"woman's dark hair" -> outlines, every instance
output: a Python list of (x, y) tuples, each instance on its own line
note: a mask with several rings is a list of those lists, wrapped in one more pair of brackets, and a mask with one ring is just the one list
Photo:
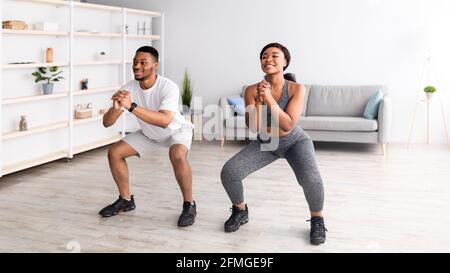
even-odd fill
[(283, 53), (287, 62), (286, 66), (282, 69), (284, 70), (289, 66), (291, 59), (291, 57), (288, 49), (284, 46), (278, 43), (270, 43), (263, 47), (263, 48), (260, 53), (260, 60), (261, 60), (264, 53), (268, 48), (276, 48), (280, 49)]
[(296, 82), (296, 78), (295, 74), (291, 73), (285, 73), (284, 75), (284, 79), (288, 80), (289, 81)]
[(137, 49), (136, 53), (141, 52), (148, 53), (154, 57), (156, 61), (159, 61), (159, 54), (157, 50), (154, 47), (150, 46), (143, 46), (138, 49)]

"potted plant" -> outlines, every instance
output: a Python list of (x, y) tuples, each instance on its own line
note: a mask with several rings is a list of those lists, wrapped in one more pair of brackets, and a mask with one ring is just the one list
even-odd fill
[(188, 113), (189, 111), (193, 93), (192, 81), (191, 80), (188, 71), (186, 70), (184, 74), (183, 82), (182, 87), (182, 97), (183, 111), (184, 113)]
[(428, 101), (429, 100), (432, 98), (433, 93), (437, 91), (437, 89), (433, 86), (428, 86), (424, 88), (424, 92), (426, 93)]
[(98, 61), (106, 61), (106, 52), (102, 51), (101, 51), (98, 56)]
[(39, 67), (38, 70), (31, 74), (35, 77), (35, 83), (42, 82), (40, 81), (45, 81), (47, 82), (43, 84), (43, 91), (44, 95), (51, 94), (52, 94), (53, 90), (53, 86), (55, 82), (59, 82), (60, 80), (65, 78), (59, 75), (64, 71), (58, 71), (58, 67), (57, 66), (53, 66), (49, 68), (45, 67)]

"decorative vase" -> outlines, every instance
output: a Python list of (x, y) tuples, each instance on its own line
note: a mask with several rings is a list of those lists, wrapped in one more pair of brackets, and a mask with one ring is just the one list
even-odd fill
[(183, 110), (183, 114), (189, 114), (190, 112), (190, 107), (187, 105), (183, 105), (183, 109), (181, 110)]
[(53, 48), (47, 48), (46, 53), (46, 63), (53, 63), (54, 61), (54, 57)]
[(431, 100), (433, 96), (434, 93), (430, 92), (425, 92), (428, 100)]
[(53, 85), (55, 84), (51, 83), (45, 83), (47, 84), (43, 84), (43, 91), (44, 95), (48, 95), (53, 93)]
[(107, 61), (107, 57), (105, 52), (100, 52), (97, 56), (97, 61)]
[(25, 115), (22, 115), (19, 123), (19, 131), (27, 131), (28, 129), (28, 127), (26, 117)]

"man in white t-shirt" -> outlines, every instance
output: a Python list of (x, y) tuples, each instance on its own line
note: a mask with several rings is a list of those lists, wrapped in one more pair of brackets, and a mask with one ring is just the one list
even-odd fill
[(178, 226), (189, 226), (194, 223), (196, 214), (196, 205), (192, 195), (192, 171), (187, 158), (188, 152), (191, 146), (193, 125), (184, 119), (179, 110), (179, 104), (180, 92), (178, 86), (172, 81), (157, 74), (159, 54), (155, 48), (146, 45), (137, 50), (133, 62), (133, 70), (135, 79), (127, 83), (117, 92), (112, 97), (113, 105), (103, 117), (103, 126), (108, 127), (115, 123), (125, 109), (137, 117), (141, 130), (128, 135), (109, 148), (108, 156), (111, 173), (117, 185), (120, 195), (118, 200), (104, 208), (98, 213), (104, 217), (110, 217), (119, 213), (135, 209), (134, 196), (130, 193), (128, 168), (125, 159), (132, 156), (138, 156), (143, 158), (158, 146), (169, 147), (169, 156), (175, 175), (183, 196), (183, 209), (178, 221)]

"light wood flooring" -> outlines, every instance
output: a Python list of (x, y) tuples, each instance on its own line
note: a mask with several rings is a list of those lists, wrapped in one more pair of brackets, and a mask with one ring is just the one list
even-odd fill
[(106, 147), (78, 155), (71, 161), (60, 160), (0, 178), (0, 252), (238, 252), (450, 252), (450, 152), (445, 145), (413, 145), (408, 152), (406, 145), (388, 144), (386, 157), (381, 156), (379, 146), (361, 144), (315, 143), (318, 163), (325, 185), (325, 217), (328, 230), (326, 244), (312, 247), (309, 243), (309, 212), (303, 193), (286, 161), (280, 160), (249, 176), (244, 182), (246, 202), (249, 206), (250, 222), (234, 233), (223, 233), (223, 223), (229, 216), (230, 203), (219, 179), (220, 169), (227, 159), (244, 147), (245, 142), (227, 142), (222, 149), (218, 143), (194, 143), (189, 156), (194, 175), (194, 197), (199, 208), (195, 225), (187, 228), (177, 228), (176, 222), (181, 210), (182, 200), (167, 154), (167, 148), (159, 148), (147, 159), (133, 158), (129, 160), (132, 188), (137, 207), (135, 211), (104, 219), (99, 217), (98, 210), (117, 199), (118, 194), (108, 168)]

